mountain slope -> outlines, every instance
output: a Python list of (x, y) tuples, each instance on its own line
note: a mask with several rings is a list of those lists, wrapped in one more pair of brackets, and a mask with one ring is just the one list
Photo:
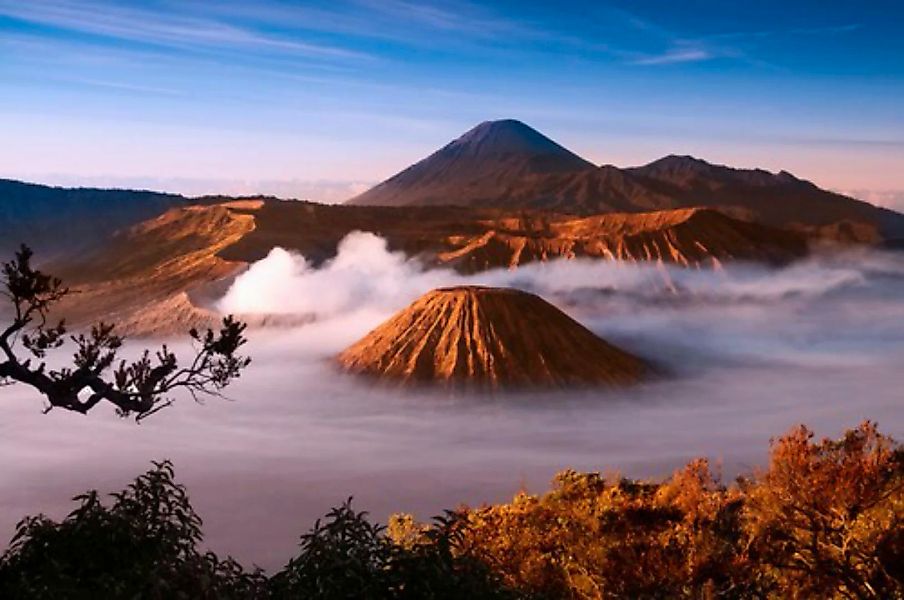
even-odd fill
[[(174, 319), (170, 326), (185, 330), (183, 317), (192, 312), (179, 295), (208, 286), (236, 274), (245, 265), (241, 262), (223, 260), (217, 253), (237, 241), (254, 229), (254, 219), (251, 213), (262, 203), (245, 202), (180, 207), (116, 233), (97, 251), (76, 256), (65, 262), (52, 265), (52, 271), (78, 292), (66, 297), (55, 309), (56, 315), (78, 326), (102, 319), (125, 324), (160, 303), (173, 303), (174, 310), (158, 313), (158, 320)], [(134, 332), (146, 333), (154, 328), (144, 330), (137, 326), (130, 329)]]
[(593, 169), (593, 165), (521, 122), (513, 120), (483, 122), (433, 154), (366, 192), (351, 200), (349, 204), (381, 206), (424, 205), (474, 205), (484, 201), (495, 202), (513, 193), (527, 182), (534, 182), (546, 175), (577, 172)]
[(264, 258), (275, 245), (302, 253), (315, 266), (335, 257), (340, 240), (353, 231), (370, 231), (385, 237), (390, 249), (418, 258), (428, 267), (445, 266), (468, 274), (494, 268), (512, 268), (538, 261), (573, 258), (625, 261), (658, 261), (693, 267), (709, 267), (735, 259), (784, 264), (808, 253), (808, 242), (802, 235), (741, 221), (704, 208), (634, 214), (624, 213), (578, 217), (538, 211), (510, 211), (448, 207), (422, 207), (400, 208), (335, 206), (267, 200), (246, 200), (179, 207), (115, 234), (92, 252), (72, 255), (47, 267), (80, 292), (67, 298), (57, 313), (77, 326), (99, 319), (117, 320), (131, 333), (159, 333), (175, 328), (178, 332), (212, 317), (203, 300), (218, 297), (227, 281), (251, 262)]
[(349, 204), (393, 206), (430, 206), (445, 205), (504, 208), (510, 210), (535, 209), (582, 215), (618, 212), (639, 212), (688, 208), (701, 206), (717, 208), (736, 217), (774, 226), (867, 243), (904, 238), (904, 215), (825, 190), (781, 170), (777, 175), (761, 169), (734, 169), (687, 156), (668, 156), (644, 166), (623, 169), (609, 165), (596, 167), (518, 121), (485, 122), (427, 158), (351, 200)]
[(452, 241), (459, 248), (439, 255), (439, 260), (453, 265), (460, 271), (473, 272), (503, 266), (512, 268), (532, 262), (564, 258), (590, 258), (631, 262), (658, 261), (686, 266), (713, 266), (723, 261), (746, 260), (775, 264), (783, 264), (808, 254), (807, 240), (799, 234), (731, 218), (717, 211), (705, 209), (679, 209), (645, 213), (617, 213), (587, 217), (541, 216), (499, 219), (495, 222), (484, 222), (488, 230), (483, 234)]
[(891, 239), (904, 236), (904, 215), (819, 188), (811, 182), (800, 179), (785, 171), (774, 174), (761, 169), (737, 169), (721, 165), (715, 165), (692, 157), (671, 155), (644, 166), (626, 169), (640, 183), (655, 193), (672, 199), (672, 206), (705, 206), (718, 207), (771, 225), (816, 230), (843, 223), (873, 225), (877, 239), (869, 239), (869, 233), (865, 232), (860, 241), (872, 242), (879, 238)]
[(712, 210), (687, 209), (646, 213), (618, 213), (579, 217), (543, 211), (515, 211), (454, 207), (383, 207), (329, 206), (299, 203), (265, 202), (253, 215), (256, 227), (219, 254), (228, 260), (250, 262), (261, 259), (275, 246), (296, 250), (316, 265), (332, 258), (341, 239), (355, 230), (375, 232), (386, 239), (391, 249), (422, 258), (427, 264), (451, 266), (462, 272), (476, 272), (492, 268), (513, 267), (537, 261), (580, 257), (634, 261), (660, 261), (689, 266), (705, 266), (717, 261), (737, 259), (785, 263), (805, 255), (809, 249), (804, 235), (734, 219)]
[(346, 371), (399, 382), (439, 382), (447, 384), (495, 388), (504, 387), (596, 385), (629, 384), (640, 380), (647, 368), (643, 361), (607, 343), (538, 296), (517, 290), (466, 286), (434, 290), (423, 296), (340, 354), (337, 361)]
[(24, 242), (44, 253), (64, 250), (68, 251), (81, 250), (107, 237), (115, 231), (160, 214), (170, 208), (186, 204), (186, 199), (177, 195), (143, 191), (52, 187), (4, 179), (0, 179), (0, 251), (7, 253), (14, 247)]

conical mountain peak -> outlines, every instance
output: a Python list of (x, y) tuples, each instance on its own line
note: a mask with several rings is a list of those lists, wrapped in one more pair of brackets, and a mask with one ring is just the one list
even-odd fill
[(431, 155), (350, 201), (351, 204), (374, 205), (477, 205), (521, 189), (532, 189), (534, 180), (544, 176), (576, 173), (595, 169), (595, 165), (585, 160), (524, 123), (513, 119), (482, 122)]
[(448, 145), (444, 150), (466, 152), (476, 157), (487, 157), (505, 155), (539, 156), (549, 155), (565, 157), (579, 164), (585, 161), (533, 128), (520, 121), (512, 119), (486, 121), (476, 126)]
[(374, 330), (339, 356), (337, 361), (347, 371), (400, 382), (437, 382), (447, 384), (495, 388), (531, 386), (613, 385), (638, 382), (649, 369), (642, 360), (609, 344), (538, 296), (514, 289), (463, 286), (435, 290), (423, 296)]
[(761, 169), (738, 169), (686, 155), (671, 154), (643, 166), (620, 168), (609, 165), (597, 167), (519, 120), (484, 121), (424, 159), (347, 202), (351, 204), (378, 206), (459, 206), (521, 210), (528, 209), (583, 215), (616, 212), (641, 212), (703, 206), (721, 208), (734, 215), (776, 227), (805, 226), (819, 229), (843, 220), (858, 223), (882, 237), (899, 239), (904, 233), (904, 216), (825, 190), (785, 172), (774, 173)]

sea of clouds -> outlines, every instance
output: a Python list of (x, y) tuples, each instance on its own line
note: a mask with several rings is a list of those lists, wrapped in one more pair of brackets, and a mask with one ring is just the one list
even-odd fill
[[(200, 407), (186, 398), (138, 426), (101, 411), (87, 417), (55, 411), (42, 416), (40, 399), (21, 386), (0, 390), (0, 535), (9, 537), (19, 517), (41, 511), (60, 517), (69, 509), (67, 498), (86, 488), (117, 490), (155, 459), (171, 458), (203, 519), (211, 548), (269, 568), (277, 567), (293, 553), (298, 536), (317, 517), (349, 495), (380, 520), (395, 511), (412, 511), (424, 519), (456, 504), (505, 500), (522, 487), (541, 492), (559, 469), (616, 470), (633, 477), (662, 477), (695, 456), (709, 456), (727, 479), (764, 463), (769, 439), (803, 421), (821, 435), (835, 435), (869, 417), (886, 432), (904, 439), (904, 254), (863, 251), (820, 254), (780, 269), (744, 264), (698, 270), (643, 263), (565, 260), (465, 276), (448, 269), (426, 270), (419, 262), (388, 250), (384, 239), (360, 231), (344, 239), (335, 258), (315, 270), (303, 256), (278, 248), (238, 277), (216, 306), (224, 312), (313, 314), (317, 321), (295, 329), (251, 331), (248, 351), (255, 359), (245, 376), (229, 390), (230, 400), (213, 399)], [(660, 365), (668, 376), (632, 389), (477, 396), (376, 386), (338, 372), (331, 357), (424, 292), (437, 287), (465, 284), (517, 287), (541, 295), (603, 337)], [(136, 353), (142, 342), (134, 341), (126, 351)], [(169, 342), (185, 354), (183, 341)]]

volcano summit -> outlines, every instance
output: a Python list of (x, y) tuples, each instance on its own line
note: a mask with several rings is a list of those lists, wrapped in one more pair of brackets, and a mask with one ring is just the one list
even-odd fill
[(402, 382), (439, 382), (455, 386), (486, 388), (556, 387), (629, 384), (639, 381), (648, 369), (642, 360), (606, 342), (538, 296), (514, 289), (463, 286), (435, 290), (426, 294), (340, 354), (338, 362), (346, 371)]
[(904, 238), (904, 215), (822, 189), (787, 172), (772, 173), (761, 169), (736, 169), (688, 156), (670, 155), (643, 166), (622, 168), (611, 165), (596, 166), (521, 121), (509, 119), (482, 122), (439, 150), (351, 200), (347, 204), (374, 206), (436, 207), (442, 205), (519, 210), (531, 209), (576, 215), (643, 212), (701, 207), (714, 208), (741, 219), (846, 241), (869, 242)]
[(437, 151), (368, 191), (351, 200), (351, 204), (397, 206), (410, 205), (431, 206), (455, 204), (462, 205), (495, 205), (501, 199), (519, 195), (514, 188), (525, 187), (533, 192), (546, 177), (594, 170), (595, 166), (524, 123), (516, 120), (507, 119), (481, 123)]

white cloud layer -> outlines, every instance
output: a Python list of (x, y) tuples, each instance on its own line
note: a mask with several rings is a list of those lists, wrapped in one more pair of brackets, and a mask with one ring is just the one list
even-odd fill
[(864, 283), (863, 269), (879, 259), (868, 253), (846, 254), (800, 262), (779, 270), (752, 264), (736, 264), (727, 270), (699, 270), (644, 263), (629, 263), (582, 259), (528, 264), (516, 270), (501, 269), (465, 276), (450, 269), (427, 269), (416, 259), (409, 259), (403, 253), (389, 251), (386, 241), (372, 232), (351, 232), (338, 246), (337, 256), (317, 270), (300, 254), (277, 247), (238, 277), (217, 306), (222, 312), (248, 314), (262, 313), (311, 315), (321, 319), (363, 311), (383, 313), (401, 308), (425, 292), (438, 287), (469, 284), (520, 288), (553, 298), (563, 298), (576, 293), (595, 290), (643, 299), (682, 298), (778, 300), (793, 295), (817, 295)]
[(904, 190), (877, 190), (856, 189), (852, 190), (843, 190), (841, 193), (860, 199), (875, 205), (891, 209), (900, 212), (904, 212)]
[[(502, 501), (524, 486), (539, 492), (555, 472), (566, 467), (588, 470), (616, 469), (631, 477), (661, 477), (693, 457), (706, 455), (719, 464), (726, 479), (764, 462), (769, 439), (803, 421), (822, 435), (835, 435), (866, 418), (877, 420), (883, 432), (904, 438), (901, 404), (901, 366), (904, 362), (904, 267), (900, 254), (862, 253), (817, 257), (780, 270), (733, 264), (718, 272), (582, 261), (558, 262), (464, 277), (447, 270), (429, 271), (387, 250), (381, 238), (360, 232), (345, 239), (335, 260), (313, 270), (301, 256), (277, 249), (238, 279), (221, 303), (231, 310), (315, 313), (319, 321), (295, 329), (250, 331), (251, 369), (227, 392), (234, 402), (213, 400), (200, 407), (186, 398), (137, 427), (102, 410), (88, 417), (55, 411), (42, 416), (40, 400), (22, 386), (0, 389), (0, 538), (12, 535), (15, 522), (27, 513), (45, 512), (59, 518), (72, 508), (67, 499), (89, 487), (116, 491), (156, 459), (171, 458), (205, 522), (206, 542), (218, 551), (274, 570), (296, 552), (298, 536), (331, 506), (354, 494), (357, 506), (381, 520), (394, 511), (413, 511), (423, 519), (462, 502)], [(634, 389), (568, 393), (463, 396), (434, 391), (389, 389), (340, 373), (331, 362), (333, 355), (430, 287), (464, 282), (515, 286), (540, 293), (601, 336), (662, 366), (670, 375)], [(185, 343), (173, 339), (175, 351), (185, 353)]]

